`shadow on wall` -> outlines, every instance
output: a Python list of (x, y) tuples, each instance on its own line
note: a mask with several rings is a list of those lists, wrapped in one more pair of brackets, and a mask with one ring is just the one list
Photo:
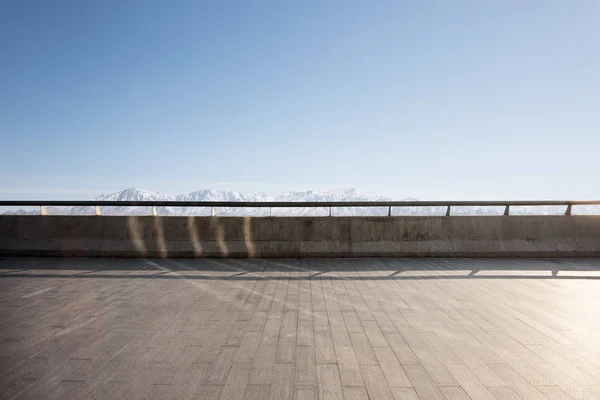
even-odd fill
[(187, 216), (175, 217), (153, 216), (4, 216), (0, 218), (0, 255), (40, 256), (150, 257), (155, 258), (225, 258), (362, 257), (600, 257), (600, 216), (560, 216), (390, 217), (208, 217)]
[[(209, 256), (226, 258), (232, 256), (256, 257), (257, 253), (252, 234), (252, 218), (248, 216), (234, 219), (218, 217), (212, 218), (190, 216), (186, 217), (164, 217), (128, 216), (126, 219), (129, 244), (132, 248), (130, 250), (139, 256), (164, 258), (175, 257), (193, 257), (197, 258)], [(230, 248), (229, 242), (235, 243), (237, 247), (234, 252)], [(236, 221), (242, 221), (242, 226), (237, 226)], [(151, 228), (147, 225), (152, 222)], [(232, 234), (235, 240), (231, 241)], [(127, 241), (123, 244), (127, 247)]]
[(202, 256), (202, 245), (197, 231), (196, 224), (196, 219), (192, 216), (187, 217), (187, 224), (188, 232), (194, 256), (197, 258)]
[[(106, 255), (100, 251), (99, 256), (136, 256), (166, 258), (182, 257), (243, 258), (272, 257), (492, 257), (600, 257), (600, 216), (541, 216), (395, 217), (197, 217), (127, 216), (123, 217), (93, 217), (83, 224), (116, 226), (116, 235), (111, 237), (101, 234), (94, 236), (100, 242), (108, 242), (102, 249), (107, 249)], [(127, 220), (127, 237), (118, 237), (122, 220)]]
[[(92, 225), (101, 224), (111, 229), (104, 229), (93, 237), (100, 243), (95, 249), (91, 241), (88, 255), (166, 258), (242, 258), (320, 256), (348, 257), (351, 253), (350, 217), (331, 218), (327, 217), (199, 217), (195, 216), (173, 217), (151, 216), (106, 216), (102, 217), (91, 217), (82, 223)], [(375, 227), (381, 223), (373, 222), (372, 226)], [(79, 254), (86, 256), (85, 251)], [(97, 254), (91, 254), (95, 250)]]

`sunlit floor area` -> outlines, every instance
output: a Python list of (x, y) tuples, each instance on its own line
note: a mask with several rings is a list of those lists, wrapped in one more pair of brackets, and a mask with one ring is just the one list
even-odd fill
[(0, 258), (0, 399), (188, 399), (373, 399), (600, 399), (600, 259), (507, 260), (485, 259), (171, 260), (112, 259)]

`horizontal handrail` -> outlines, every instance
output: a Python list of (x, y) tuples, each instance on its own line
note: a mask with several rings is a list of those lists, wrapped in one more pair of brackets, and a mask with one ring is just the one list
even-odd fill
[(240, 201), (121, 201), (85, 200), (81, 201), (57, 200), (0, 200), (0, 206), (97, 206), (101, 207), (120, 206), (143, 207), (223, 207), (256, 208), (266, 207), (279, 208), (298, 208), (307, 207), (311, 208), (330, 207), (434, 207), (439, 206), (443, 207), (474, 206), (565, 206), (592, 205), (600, 205), (600, 200), (516, 201), (322, 201), (299, 202), (267, 201), (252, 202)]

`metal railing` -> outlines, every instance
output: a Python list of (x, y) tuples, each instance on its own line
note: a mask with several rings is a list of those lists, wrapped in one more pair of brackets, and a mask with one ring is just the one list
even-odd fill
[(329, 208), (329, 216), (333, 216), (332, 208), (340, 207), (347, 208), (370, 207), (388, 208), (388, 216), (392, 216), (392, 208), (421, 207), (446, 207), (445, 216), (451, 216), (451, 207), (485, 207), (498, 206), (505, 207), (503, 215), (510, 215), (510, 207), (531, 207), (566, 206), (564, 215), (571, 215), (573, 206), (592, 205), (596, 206), (600, 205), (600, 200), (567, 201), (338, 201), (316, 202), (281, 202), (277, 201), (259, 202), (227, 201), (116, 201), (78, 201), (26, 200), (20, 201), (9, 200), (0, 202), (0, 206), (21, 207), (40, 206), (40, 215), (47, 215), (47, 207), (51, 206), (62, 207), (76, 207), (81, 206), (94, 207), (96, 215), (101, 215), (101, 207), (113, 207), (117, 206), (136, 207), (152, 207), (152, 215), (157, 215), (157, 207), (211, 208), (211, 216), (215, 216), (215, 207), (248, 208), (269, 208), (269, 216), (272, 216), (272, 208)]

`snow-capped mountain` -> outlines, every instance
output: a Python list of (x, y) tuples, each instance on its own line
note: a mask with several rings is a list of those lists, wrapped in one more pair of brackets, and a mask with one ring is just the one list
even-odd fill
[[(391, 199), (383, 197), (364, 195), (357, 192), (356, 189), (335, 189), (328, 191), (317, 191), (311, 190), (300, 192), (291, 192), (285, 193), (277, 197), (274, 201), (291, 202), (312, 202), (343, 201), (390, 201)], [(325, 216), (329, 215), (329, 207), (318, 208), (314, 208), (281, 208), (273, 209), (273, 216)], [(371, 215), (375, 216), (380, 215), (387, 215), (388, 211), (387, 207), (336, 207), (332, 208), (332, 215)]]
[[(250, 202), (273, 201), (274, 199), (262, 193), (243, 193), (232, 191), (224, 191), (213, 189), (209, 189), (176, 196), (177, 201), (229, 201)], [(262, 208), (221, 208), (215, 209), (215, 215), (237, 216), (252, 215), (265, 215), (269, 211)], [(169, 209), (169, 215), (211, 215), (211, 209), (204, 207), (178, 207)]]
[[(311, 190), (285, 193), (275, 198), (261, 193), (246, 193), (211, 189), (173, 196), (166, 194), (133, 187), (119, 192), (99, 196), (94, 200), (105, 201), (226, 201), (252, 202), (271, 201), (295, 202), (358, 201), (392, 201), (388, 198), (362, 194), (353, 189), (339, 189), (327, 191), (317, 191)], [(346, 215), (381, 216), (388, 215), (388, 207), (333, 207), (331, 215), (338, 216)], [(271, 210), (273, 216), (329, 216), (329, 207), (300, 208), (275, 208)], [(215, 207), (214, 211), (216, 216), (262, 216), (269, 215), (269, 208)], [(207, 207), (157, 207), (157, 215), (211, 215), (211, 209)], [(391, 215), (444, 215), (447, 207), (394, 207)], [(110, 206), (112, 207), (101, 207), (101, 214), (106, 215), (152, 215), (151, 207)], [(505, 207), (492, 207), (472, 206), (470, 207), (452, 207), (452, 215), (501, 215)], [(563, 214), (565, 206), (561, 207), (511, 207), (511, 214)], [(48, 214), (63, 215), (90, 215), (95, 213), (94, 207), (47, 207)], [(573, 214), (600, 214), (600, 206), (573, 206)], [(4, 214), (38, 214), (40, 211), (10, 211)], [(418, 201), (413, 198), (408, 198), (403, 201)]]
[[(93, 200), (106, 201), (175, 201), (177, 198), (161, 193), (133, 187), (122, 191), (98, 196)], [(103, 215), (138, 215), (151, 214), (153, 210), (149, 207), (124, 207), (116, 206), (114, 207), (102, 207), (101, 211)], [(49, 214), (56, 213), (74, 215), (92, 214), (96, 211), (91, 207), (66, 207), (58, 212), (55, 210), (49, 210)], [(162, 207), (161, 209), (161, 215), (168, 215)]]
[[(289, 192), (276, 197), (272, 197), (262, 193), (247, 193), (210, 189), (174, 196), (133, 187), (119, 192), (98, 196), (94, 200), (105, 201), (222, 201), (257, 202), (265, 201), (300, 202), (337, 201), (389, 201), (389, 198), (379, 197), (360, 194), (354, 189), (340, 189), (328, 191), (319, 191)], [(270, 209), (264, 208), (215, 207), (214, 211), (216, 216), (262, 216), (269, 215)], [(272, 216), (316, 216), (329, 214), (329, 208), (310, 208), (272, 208)], [(207, 207), (157, 207), (157, 215), (211, 215), (211, 209)], [(110, 206), (112, 207), (101, 207), (101, 215), (149, 215), (153, 213), (151, 207)], [(365, 207), (359, 208), (339, 207), (332, 210), (333, 215), (387, 215), (387, 208)], [(48, 214), (73, 215), (88, 215), (96, 213), (93, 207), (47, 207)]]
[(275, 200), (271, 197), (261, 193), (243, 193), (232, 191), (224, 191), (213, 189), (209, 189), (176, 196), (177, 201), (257, 201), (255, 202), (264, 201), (271, 201)]
[(358, 194), (356, 189), (338, 189), (322, 192), (311, 190), (300, 192), (288, 192), (278, 196), (277, 201), (304, 201), (308, 202), (327, 201), (364, 201), (385, 200), (385, 198), (381, 198)]

